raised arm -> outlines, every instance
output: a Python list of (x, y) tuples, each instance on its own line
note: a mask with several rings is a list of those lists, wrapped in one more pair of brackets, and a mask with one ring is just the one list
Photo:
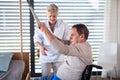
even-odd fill
[[(54, 39), (55, 39), (55, 36), (49, 31), (44, 22), (40, 22), (40, 24), (38, 27), (41, 31), (42, 32), (44, 33), (50, 42)], [(40, 26), (40, 29), (39, 27)]]

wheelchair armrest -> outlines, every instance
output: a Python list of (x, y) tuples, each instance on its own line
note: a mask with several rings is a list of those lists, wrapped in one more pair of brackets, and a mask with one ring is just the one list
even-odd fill
[(89, 65), (98, 69), (103, 69), (103, 67), (95, 64), (93, 64)]

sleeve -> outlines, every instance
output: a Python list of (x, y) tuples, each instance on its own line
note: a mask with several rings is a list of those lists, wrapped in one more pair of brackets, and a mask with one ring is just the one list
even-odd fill
[(38, 42), (42, 43), (42, 38), (43, 40), (42, 34), (39, 29), (35, 28), (34, 37), (33, 36), (34, 42), (34, 43), (38, 41)]
[[(87, 47), (85, 45), (84, 46), (83, 45), (80, 46), (80, 45), (70, 45), (69, 47), (68, 45), (65, 45), (61, 42), (59, 40), (55, 39), (51, 42), (51, 44), (53, 46), (53, 48), (55, 48), (57, 52), (62, 53), (62, 54), (68, 55), (68, 56), (86, 57), (88, 53), (91, 53), (91, 48)], [(79, 47), (78, 46), (79, 46)], [(84, 46), (85, 46), (85, 47)], [(87, 54), (86, 53), (87, 53)]]

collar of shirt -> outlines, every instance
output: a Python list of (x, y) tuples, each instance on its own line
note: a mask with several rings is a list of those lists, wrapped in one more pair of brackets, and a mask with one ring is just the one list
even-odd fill
[(45, 22), (49, 30), (53, 33), (54, 33), (56, 27), (58, 27), (58, 20), (57, 20), (54, 26), (54, 30), (52, 31), (50, 27), (50, 25), (48, 21)]

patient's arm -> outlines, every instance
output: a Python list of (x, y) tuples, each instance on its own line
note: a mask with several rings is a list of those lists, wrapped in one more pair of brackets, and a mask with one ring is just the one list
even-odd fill
[(71, 41), (65, 40), (59, 39), (59, 38), (55, 36), (51, 33), (43, 22), (40, 22), (40, 26), (42, 27), (38, 28), (42, 31), (40, 32), (44, 32), (44, 33), (50, 42), (56, 38), (57, 39), (65, 44), (68, 44), (69, 46), (70, 42)]
[(63, 40), (55, 36), (58, 40), (67, 45), (70, 45), (70, 41), (68, 40)]

